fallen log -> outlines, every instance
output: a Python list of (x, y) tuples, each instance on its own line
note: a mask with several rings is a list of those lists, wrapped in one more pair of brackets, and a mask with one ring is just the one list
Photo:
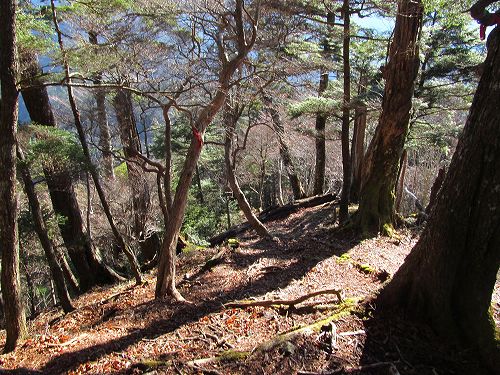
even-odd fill
[[(318, 206), (326, 203), (333, 202), (337, 198), (336, 194), (332, 193), (328, 194), (301, 199), (283, 206), (272, 207), (263, 211), (258, 215), (258, 219), (263, 223), (285, 218), (303, 208), (308, 208)], [(249, 223), (245, 222), (236, 226), (234, 226), (226, 231), (219, 234), (209, 239), (209, 243), (213, 247), (221, 244), (228, 239), (239, 235), (252, 228)]]
[(253, 306), (261, 306), (266, 307), (280, 305), (294, 306), (316, 296), (330, 294), (335, 294), (340, 304), (342, 301), (342, 291), (339, 289), (327, 289), (310, 293), (302, 296), (295, 299), (289, 300), (264, 300), (256, 301), (252, 300), (238, 301), (230, 302), (224, 305), (227, 308), (241, 308)]

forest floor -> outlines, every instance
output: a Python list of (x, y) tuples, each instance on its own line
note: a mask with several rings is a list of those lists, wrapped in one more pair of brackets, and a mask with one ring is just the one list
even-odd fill
[[(192, 304), (173, 303), (169, 300), (154, 300), (155, 274), (145, 275), (146, 283), (140, 287), (129, 283), (94, 290), (75, 300), (76, 311), (65, 315), (59, 310), (46, 311), (30, 323), (30, 336), (12, 353), (0, 356), (0, 373), (89, 374), (272, 374), (487, 374), (473, 354), (466, 349), (439, 340), (429, 328), (409, 322), (397, 315), (375, 316), (371, 299), (388, 276), (394, 274), (418, 239), (418, 233), (410, 230), (400, 230), (398, 239), (381, 237), (361, 241), (352, 235), (335, 233), (331, 206), (325, 205), (300, 211), (283, 220), (269, 223), (268, 227), (281, 239), (277, 242), (260, 240), (250, 233), (240, 239), (240, 247), (229, 251), (223, 262), (206, 272), (199, 272), (202, 265), (221, 249), (205, 249), (183, 253), (178, 260), (179, 290)], [(311, 293), (332, 289), (341, 290), (342, 302), (333, 294), (322, 294), (294, 305), (252, 306), (241, 308), (227, 306), (232, 301), (292, 300)], [(496, 288), (493, 301), (497, 326), (500, 319), (500, 290)], [(3, 332), (0, 336), (0, 347), (5, 339)]]

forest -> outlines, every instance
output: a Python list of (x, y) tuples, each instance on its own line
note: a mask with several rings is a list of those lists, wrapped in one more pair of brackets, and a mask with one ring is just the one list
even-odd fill
[(286, 374), (309, 375), (350, 374), (500, 374), (500, 125), (500, 4), (493, 0), (308, 0), (2, 0), (0, 7), (0, 347), (0, 374)]

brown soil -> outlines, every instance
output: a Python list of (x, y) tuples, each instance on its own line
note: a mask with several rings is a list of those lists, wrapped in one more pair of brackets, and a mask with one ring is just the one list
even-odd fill
[[(219, 249), (205, 249), (182, 254), (179, 258), (179, 290), (193, 305), (174, 303), (169, 300), (154, 301), (154, 274), (146, 275), (147, 284), (136, 288), (130, 283), (93, 291), (75, 300), (77, 310), (65, 316), (58, 310), (47, 311), (30, 324), (30, 337), (19, 345), (15, 352), (0, 356), (0, 373), (91, 374), (283, 374), (333, 373), (396, 374), (395, 369), (401, 374), (480, 374), (487, 373), (469, 351), (449, 343), (440, 342), (428, 328), (409, 323), (399, 316), (374, 317), (369, 300), (380, 287), (385, 279), (396, 271), (417, 240), (417, 236), (409, 230), (401, 231), (399, 240), (382, 237), (361, 241), (347, 234), (334, 234), (332, 208), (326, 206), (303, 210), (282, 221), (270, 223), (269, 228), (281, 238), (278, 242), (262, 241), (251, 234), (241, 239), (240, 247), (232, 251), (223, 263), (189, 281), (184, 276), (193, 274)], [(228, 302), (244, 299), (293, 299), (315, 291), (339, 287), (347, 301), (359, 301), (356, 307), (347, 309), (334, 320), (338, 342), (331, 346), (328, 332), (306, 331), (267, 350), (254, 350), (262, 344), (295, 327), (308, 325), (338, 313), (339, 307), (336, 296), (323, 295), (289, 308), (282, 306), (234, 308), (224, 308)], [(494, 293), (495, 320), (500, 321), (499, 288)]]

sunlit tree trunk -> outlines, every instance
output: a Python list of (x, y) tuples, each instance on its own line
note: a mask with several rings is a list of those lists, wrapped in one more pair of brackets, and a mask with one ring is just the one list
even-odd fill
[(421, 28), (423, 7), (420, 0), (400, 0), (399, 2), (394, 34), (389, 53), (389, 61), (383, 70), (385, 85), (381, 116), (373, 138), (366, 154), (362, 182), (360, 201), (357, 220), (362, 232), (371, 233), (381, 230), (388, 234), (392, 231), (395, 220), (394, 202), (395, 198), (395, 188), (400, 161), (408, 129), (414, 84), (418, 70), (418, 46), (417, 41)]
[(217, 41), (221, 65), (218, 76), (218, 87), (210, 102), (200, 110), (198, 114), (193, 120), (193, 136), (185, 158), (173, 200), (168, 224), (162, 245), (155, 294), (156, 299), (168, 295), (177, 300), (185, 301), (176, 288), (175, 283), (175, 256), (176, 246), (184, 215), (187, 202), (189, 188), (191, 184), (193, 176), (203, 145), (203, 136), (207, 128), (224, 104), (232, 76), (241, 65), (244, 59), (254, 45), (257, 33), (256, 19), (259, 14), (255, 14), (251, 21), (250, 30), (245, 28), (245, 16), (249, 14), (244, 13), (243, 0), (236, 0), (233, 16), (236, 27), (234, 28), (237, 51), (230, 60), (223, 41), (219, 39)]
[(16, 139), (18, 115), (18, 98), (19, 94), (16, 84), (17, 67), (16, 56), (16, 1), (10, 0), (0, 2), (0, 52), (0, 73), (1, 95), (0, 118), (0, 233), (1, 259), (1, 288), (4, 305), (6, 336), (4, 352), (9, 352), (14, 350), (18, 340), (27, 334), (25, 314), (21, 298), (19, 268), (18, 228), (17, 224), (18, 208), (16, 185)]
[(495, 324), (491, 314), (491, 298), (500, 264), (500, 114), (498, 110), (500, 99), (500, 34), (498, 28), (489, 35), (488, 52), (482, 76), (470, 110), (469, 116), (442, 186), (438, 194), (426, 227), (419, 241), (389, 284), (384, 289), (377, 304), (380, 308), (397, 306), (419, 319), (426, 319), (436, 331), (448, 338), (461, 339), (482, 355), (483, 362), (489, 365), (495, 374), (500, 367), (500, 344), (495, 335)]

